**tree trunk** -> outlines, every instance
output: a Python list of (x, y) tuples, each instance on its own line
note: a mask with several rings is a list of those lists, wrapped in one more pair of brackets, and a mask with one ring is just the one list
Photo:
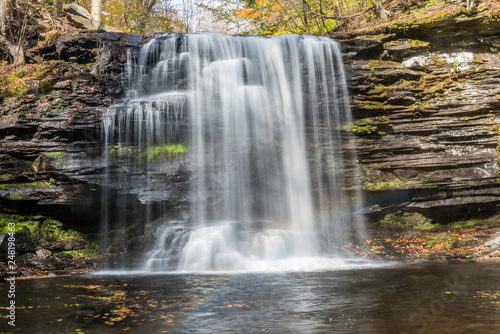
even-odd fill
[[(319, 0), (319, 8), (320, 12), (319, 12), (321, 16), (320, 17), (321, 22), (325, 33), (329, 30), (328, 29), (325, 22), (324, 18), (323, 5), (322, 0)], [(320, 32), (321, 34), (321, 31)]]
[(102, 0), (92, 0), (91, 5), (91, 15), (93, 20), (99, 22), (97, 23), (101, 23), (102, 9)]
[(0, 0), (0, 42), (11, 56), (12, 56), (14, 65), (20, 65), (25, 63), (24, 46), (24, 41), (23, 39), (16, 41), (12, 34), (10, 23), (11, 19), (10, 9), (11, 2), (8, 0)]
[(0, 0), (0, 38), (7, 38), (8, 22), (9, 16), (10, 2), (7, 0)]
[(308, 5), (306, 0), (302, 0), (303, 5), (302, 6), (304, 21), (304, 23), (306, 34), (310, 34), (309, 24), (308, 19), (307, 10), (308, 12)]
[(21, 65), (25, 64), (25, 62), (24, 45), (20, 44), (21, 45), (14, 45), (8, 46), (9, 53), (10, 53), (13, 58), (13, 64), (16, 65)]
[(383, 21), (385, 21), (389, 19), (392, 15), (391, 13), (384, 8), (379, 0), (372, 0), (372, 2), (374, 6), (376, 16)]
[(471, 14), (475, 8), (474, 9), (475, 5), (475, 1), (473, 0), (467, 0), (466, 4), (467, 10), (468, 13)]

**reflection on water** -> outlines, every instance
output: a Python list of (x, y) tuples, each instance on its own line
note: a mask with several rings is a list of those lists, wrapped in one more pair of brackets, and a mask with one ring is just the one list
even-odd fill
[[(324, 272), (250, 273), (227, 275), (187, 275), (183, 274), (119, 276), (81, 276), (17, 281), (16, 302), (18, 306), (15, 333), (116, 333), (120, 332), (169, 333), (449, 333), (495, 333), (500, 327), (500, 294), (498, 280), (500, 268), (494, 265), (470, 264), (427, 264)], [(2, 332), (12, 330), (5, 319), (1, 319), (0, 328)], [(0, 287), (0, 295), (7, 295), (7, 286), (4, 282)]]

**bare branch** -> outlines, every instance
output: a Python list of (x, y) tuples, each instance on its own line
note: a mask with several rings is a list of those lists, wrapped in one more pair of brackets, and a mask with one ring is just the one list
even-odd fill
[(375, 8), (372, 6), (369, 7), (362, 11), (351, 15), (341, 16), (332, 16), (324, 15), (315, 11), (311, 8), (309, 8), (310, 11), (313, 15), (324, 18), (325, 19), (340, 20), (344, 20), (356, 17), (357, 16), (364, 14), (370, 11)]

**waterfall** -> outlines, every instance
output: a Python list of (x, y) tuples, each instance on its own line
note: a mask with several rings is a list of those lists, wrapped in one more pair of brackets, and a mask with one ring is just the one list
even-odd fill
[[(107, 160), (111, 150), (136, 150), (139, 156), (149, 157), (165, 146), (183, 143), (192, 165), (189, 219), (169, 221), (156, 230), (156, 244), (147, 256), (145, 270), (157, 271), (264, 270), (274, 267), (300, 266), (301, 259), (309, 263), (325, 258), (342, 257), (342, 249), (362, 227), (359, 217), (352, 214), (361, 208), (360, 197), (355, 191), (346, 191), (346, 170), (353, 170), (355, 156), (343, 147), (341, 125), (352, 123), (339, 43), (325, 37), (289, 35), (269, 38), (250, 36), (228, 36), (216, 34), (167, 34), (145, 43), (136, 57), (130, 56), (127, 65), (129, 87), (125, 104), (110, 108), (103, 117), (103, 125)], [(161, 167), (149, 166), (147, 172)]]

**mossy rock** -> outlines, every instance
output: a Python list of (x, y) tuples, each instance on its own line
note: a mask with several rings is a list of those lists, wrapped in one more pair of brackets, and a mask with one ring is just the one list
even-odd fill
[(360, 120), (356, 120), (353, 125), (353, 130), (358, 136), (367, 137), (379, 137), (386, 134), (392, 130), (392, 125), (388, 117), (384, 116), (378, 116), (374, 117), (365, 118)]
[(179, 155), (184, 155), (188, 152), (188, 148), (183, 143), (169, 143), (161, 145), (154, 145), (146, 147), (123, 146), (115, 145), (108, 147), (108, 155), (110, 159), (127, 158), (131, 158), (136, 160), (142, 164), (146, 162), (163, 159), (175, 159)]
[(62, 156), (62, 152), (45, 152), (44, 155), (52, 159), (58, 163), (58, 164), (62, 164), (63, 162)]
[(15, 223), (15, 233), (25, 233), (28, 237), (33, 238), (37, 237), (40, 232), (40, 225), (43, 220), (45, 220), (45, 216), (27, 216), (14, 214), (4, 213), (0, 213), (0, 233), (6, 233), (10, 232), (9, 223)]
[(6, 183), (0, 184), (0, 189), (5, 191), (8, 193), (3, 195), (4, 198), (8, 197), (11, 200), (18, 201), (25, 200), (29, 200), (32, 192), (37, 189), (42, 190), (50, 189), (55, 184), (55, 180), (51, 178), (52, 179), (46, 180), (42, 180), (33, 182), (25, 183)]
[(44, 248), (56, 251), (67, 250), (65, 251), (82, 249), (86, 246), (87, 242), (81, 233), (71, 230), (64, 230), (62, 222), (48, 218), (41, 223), (40, 230), (39, 239), (38, 243)]
[(47, 94), (51, 91), (58, 80), (56, 79), (58, 78), (47, 78), (39, 83), (38, 90), (42, 95)]
[(81, 233), (71, 230), (65, 230), (62, 222), (39, 215), (32, 216), (28, 216), (11, 213), (0, 213), (0, 233), (6, 233), (11, 232), (9, 223), (14, 223), (14, 231), (17, 236), (24, 235), (29, 243), (34, 243), (52, 251), (75, 250), (79, 250), (87, 247), (88, 243)]
[(28, 94), (30, 92), (34, 92), (38, 91), (44, 94), (50, 91), (57, 80), (53, 78), (46, 79), (54, 72), (52, 70), (61, 62), (53, 61), (48, 61), (41, 64), (29, 64), (17, 69), (14, 73), (6, 75), (0, 75), (0, 99), (4, 99)]
[(99, 246), (97, 242), (89, 242), (86, 246), (85, 248), (66, 251), (62, 251), (60, 254), (68, 255), (74, 258), (80, 258), (89, 259), (98, 257), (100, 255), (99, 250)]
[(432, 224), (432, 220), (419, 213), (415, 212), (398, 212), (394, 213), (388, 214), (379, 222), (380, 226), (393, 229), (410, 230), (431, 230), (436, 228), (440, 225), (436, 224)]

